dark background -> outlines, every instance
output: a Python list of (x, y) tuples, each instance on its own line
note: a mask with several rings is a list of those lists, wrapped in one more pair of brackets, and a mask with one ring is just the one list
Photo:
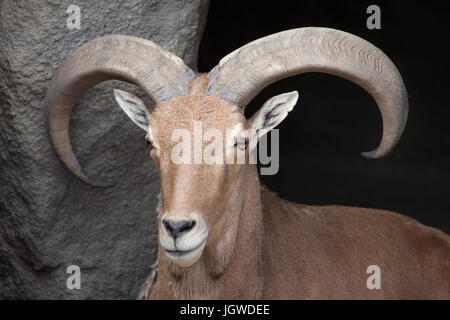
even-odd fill
[[(374, 101), (363, 89), (348, 81), (331, 75), (315, 73), (305, 74), (280, 81), (266, 88), (247, 106), (246, 113), (249, 117), (270, 97), (287, 91), (298, 90), (300, 94), (299, 103), (280, 126), (280, 169), (277, 175), (261, 177), (263, 183), (286, 199), (297, 202), (316, 205), (337, 204), (387, 209), (411, 216), (428, 225), (450, 232), (450, 129), (449, 88), (447, 83), (449, 67), (449, 52), (446, 47), (449, 35), (449, 5), (443, 2), (377, 1), (260, 1), (228, 1), (211, 1), (204, 37), (200, 45), (199, 71), (207, 72), (217, 64), (222, 57), (243, 45), (258, 38), (288, 29), (309, 26), (331, 27), (352, 33), (367, 40), (385, 52), (396, 65), (403, 77), (409, 94), (410, 110), (407, 126), (402, 138), (393, 152), (383, 159), (369, 160), (361, 157), (360, 152), (375, 149), (381, 138), (382, 128), (381, 117)], [(366, 28), (367, 8), (372, 3), (381, 7), (381, 30), (370, 30)]]

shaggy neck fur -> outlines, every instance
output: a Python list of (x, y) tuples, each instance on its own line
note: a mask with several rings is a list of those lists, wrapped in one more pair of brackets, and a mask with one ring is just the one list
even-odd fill
[(244, 299), (256, 299), (261, 296), (263, 287), (261, 244), (263, 231), (260, 186), (257, 171), (255, 165), (248, 165), (246, 174), (247, 178), (246, 190), (238, 190), (243, 193), (243, 200), (239, 206), (230, 205), (231, 212), (228, 212), (224, 222), (226, 226), (219, 239), (211, 244), (206, 246), (201, 258), (189, 268), (179, 268), (169, 262), (166, 257), (163, 249), (159, 247), (159, 262), (157, 279), (149, 295), (148, 299)]

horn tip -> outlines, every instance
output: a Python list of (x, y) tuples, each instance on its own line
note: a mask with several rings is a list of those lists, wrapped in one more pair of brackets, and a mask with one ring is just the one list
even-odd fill
[(380, 152), (380, 149), (379, 151), (378, 148), (372, 151), (367, 152), (363, 152), (362, 151), (361, 156), (368, 159), (377, 159), (382, 157), (386, 155), (386, 152)]

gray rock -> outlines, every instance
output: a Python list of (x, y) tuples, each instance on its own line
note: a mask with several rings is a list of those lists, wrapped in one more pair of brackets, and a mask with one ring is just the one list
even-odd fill
[[(66, 25), (68, 6), (72, 4), (71, 0), (55, 1), (2, 0), (0, 4), (0, 236), (0, 298), (81, 299), (131, 299), (136, 297), (138, 287), (146, 277), (156, 256), (157, 245), (156, 208), (159, 185), (158, 177), (149, 158), (144, 140), (144, 132), (132, 123), (115, 103), (112, 89), (116, 87), (133, 92), (143, 97), (144, 93), (136, 87), (115, 81), (105, 82), (87, 92), (76, 107), (71, 119), (71, 140), (76, 154), (82, 165), (91, 176), (116, 183), (115, 187), (107, 189), (89, 187), (78, 180), (60, 162), (52, 147), (46, 130), (43, 102), (52, 74), (69, 53), (88, 41), (107, 34), (126, 34), (149, 39), (182, 58), (195, 70), (197, 51), (206, 16), (207, 0), (153, 0), (101, 1), (93, 0), (78, 2), (81, 10), (81, 28), (70, 30)], [(81, 290), (69, 290), (65, 287), (68, 275), (65, 271), (69, 265), (78, 265), (81, 269)]]

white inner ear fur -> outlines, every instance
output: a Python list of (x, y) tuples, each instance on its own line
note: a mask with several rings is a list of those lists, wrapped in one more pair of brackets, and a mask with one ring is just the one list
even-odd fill
[(146, 106), (144, 102), (138, 97), (132, 94), (118, 89), (114, 89), (114, 95), (117, 102), (121, 108), (128, 116), (131, 120), (141, 128), (147, 132), (149, 131), (150, 110)]
[(257, 133), (257, 139), (258, 139), (265, 134), (271, 130), (283, 121), (288, 114), (293, 108), (297, 102), (298, 98), (298, 93), (299, 92), (295, 91), (290, 92), (275, 96), (266, 101), (262, 107), (248, 120), (248, 127), (256, 131)]

